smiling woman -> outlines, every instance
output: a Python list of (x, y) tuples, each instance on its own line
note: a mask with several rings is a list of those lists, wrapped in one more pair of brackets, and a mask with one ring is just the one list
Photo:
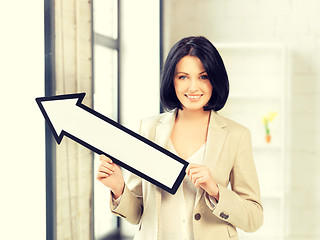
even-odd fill
[(219, 239), (238, 239), (236, 227), (249, 232), (255, 231), (262, 225), (263, 216), (258, 179), (252, 154), (251, 137), (248, 129), (233, 121), (223, 117), (216, 112), (225, 106), (229, 91), (229, 80), (222, 59), (212, 43), (203, 37), (186, 37), (177, 42), (170, 51), (164, 65), (160, 92), (163, 106), (170, 111), (141, 121), (139, 134), (145, 137), (189, 162), (183, 182), (173, 196), (132, 173), (127, 182), (116, 170), (118, 166), (105, 156), (100, 156), (100, 166), (98, 170), (98, 180), (112, 190), (110, 203), (111, 211), (131, 223), (139, 225), (139, 230), (136, 234), (134, 239), (164, 239), (168, 240), (183, 239), (212, 239), (212, 235)]
[[(185, 38), (176, 43), (171, 49), (167, 57), (162, 75), (162, 79), (160, 93), (161, 101), (163, 105), (167, 110), (171, 110), (175, 108), (181, 108), (182, 107), (175, 91), (174, 85), (177, 81), (172, 81), (177, 75), (183, 79), (186, 78), (190, 71), (198, 70), (198, 72), (192, 74), (198, 74), (201, 79), (211, 84), (212, 88), (212, 94), (204, 109), (218, 111), (225, 105), (229, 92), (229, 83), (227, 73), (224, 66), (223, 61), (215, 47), (206, 39), (203, 37), (188, 37), (190, 38)], [(197, 70), (189, 68), (191, 65)], [(188, 74), (183, 75), (184, 71)], [(187, 56), (184, 60), (183, 58)]]
[(186, 108), (195, 110), (203, 108), (209, 101), (211, 97), (212, 90), (212, 86), (207, 75), (205, 70), (201, 62), (197, 57), (191, 56), (185, 56), (180, 60), (176, 66), (175, 74), (174, 83), (175, 90), (177, 97), (182, 105), (182, 108)]

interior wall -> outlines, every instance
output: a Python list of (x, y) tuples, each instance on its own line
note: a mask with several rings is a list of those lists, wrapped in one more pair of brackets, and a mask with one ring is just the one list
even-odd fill
[(164, 20), (165, 26), (165, 56), (172, 44), (183, 37), (191, 35), (204, 35), (214, 43), (244, 42), (248, 43), (257, 42), (271, 43), (278, 42), (285, 44), (288, 51), (288, 70), (287, 74), (289, 82), (288, 111), (289, 115), (288, 122), (288, 153), (289, 157), (286, 172), (288, 177), (287, 198), (285, 209), (287, 214), (286, 225), (286, 234), (289, 239), (318, 239), (320, 235), (320, 229), (317, 225), (317, 219), (320, 214), (320, 196), (317, 183), (320, 179), (320, 134), (320, 82), (320, 17), (318, 13), (320, 8), (320, 2), (315, 0), (302, 1), (298, 0), (245, 0), (241, 1), (227, 0), (205, 0), (201, 1), (185, 0), (165, 0), (165, 16)]
[(159, 54), (160, 50), (159, 21), (159, 1), (137, 0), (139, 1), (124, 0), (120, 2), (120, 94), (120, 118), (122, 124), (133, 129), (137, 129), (140, 121), (143, 118), (158, 114), (160, 111), (159, 94), (160, 72), (160, 59)]
[(1, 191), (0, 206), (0, 220), (1, 224), (0, 239), (28, 239), (41, 240), (46, 239), (45, 179), (45, 149), (44, 120), (34, 98), (44, 96), (44, 1), (29, 1), (19, 0), (17, 1), (8, 1), (1, 4), (0, 13), (0, 24), (1, 32), (0, 47), (1, 89), (0, 100), (1, 106), (0, 131), (1, 135), (0, 186)]

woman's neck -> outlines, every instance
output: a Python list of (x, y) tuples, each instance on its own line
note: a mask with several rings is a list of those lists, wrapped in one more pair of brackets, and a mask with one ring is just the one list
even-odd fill
[(179, 109), (177, 113), (177, 120), (190, 121), (196, 122), (199, 121), (208, 121), (210, 116), (211, 111), (205, 111), (201, 109), (202, 110), (194, 110), (182, 109), (184, 110)]

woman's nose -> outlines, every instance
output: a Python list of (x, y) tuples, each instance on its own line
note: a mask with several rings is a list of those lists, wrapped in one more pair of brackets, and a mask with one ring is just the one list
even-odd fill
[(190, 79), (189, 87), (189, 91), (192, 92), (194, 92), (198, 90), (198, 81), (195, 79)]

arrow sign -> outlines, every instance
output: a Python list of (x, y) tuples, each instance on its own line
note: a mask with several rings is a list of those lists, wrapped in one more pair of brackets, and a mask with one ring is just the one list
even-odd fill
[(47, 97), (36, 98), (37, 103), (58, 144), (62, 142), (63, 135), (68, 137), (99, 155), (104, 154), (112, 159), (115, 163), (174, 195), (183, 180), (188, 163), (179, 157), (167, 150), (105, 116), (82, 104), (85, 93), (78, 94), (70, 94)]

